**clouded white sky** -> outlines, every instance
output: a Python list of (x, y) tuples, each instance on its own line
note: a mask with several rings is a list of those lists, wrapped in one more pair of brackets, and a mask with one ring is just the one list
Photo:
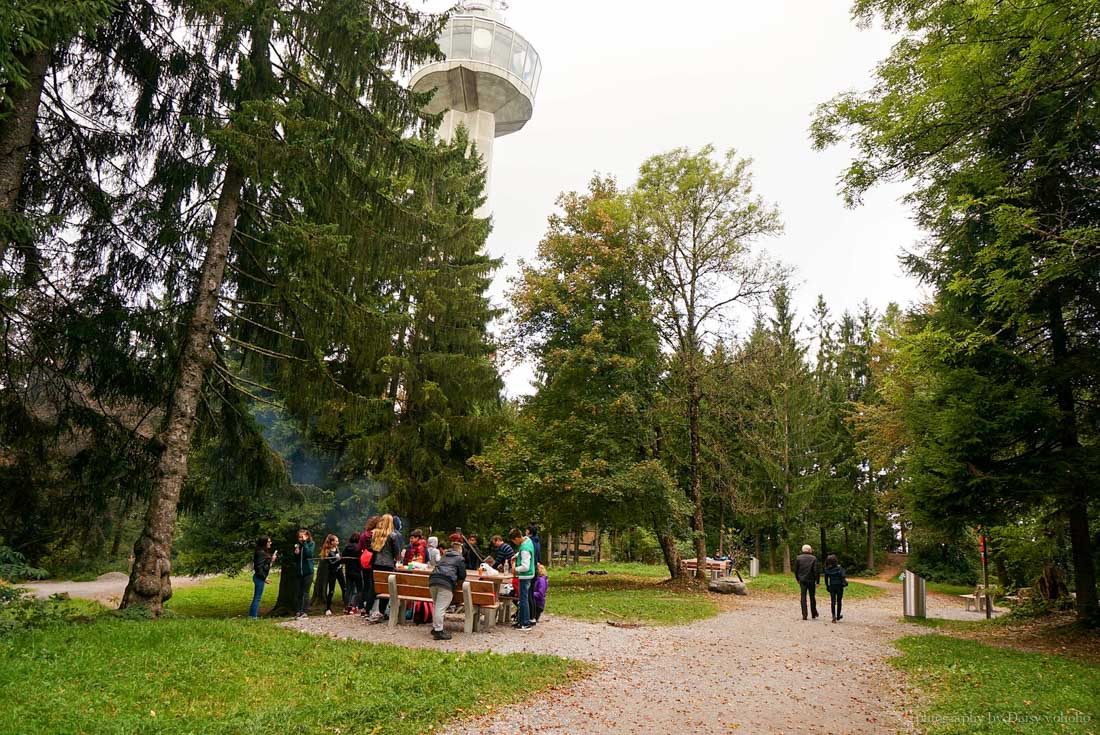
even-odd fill
[[(850, 19), (847, 0), (681, 0), (675, 3), (644, 0), (511, 0), (505, 20), (536, 47), (544, 64), (532, 121), (520, 132), (496, 139), (491, 200), (495, 228), (488, 244), (491, 253), (506, 260), (492, 291), (500, 303), (520, 259), (534, 259), (559, 192), (584, 189), (593, 172), (613, 174), (625, 188), (634, 182), (639, 165), (647, 157), (682, 145), (695, 149), (708, 143), (752, 159), (757, 192), (780, 208), (785, 234), (762, 242), (770, 254), (794, 268), (795, 302), (804, 320), (821, 293), (835, 314), (856, 309), (865, 299), (880, 312), (891, 300), (905, 305), (919, 298), (918, 283), (903, 274), (897, 257), (921, 238), (900, 198), (906, 190), (900, 185), (873, 190), (859, 209), (845, 209), (836, 183), (850, 155), (843, 147), (821, 153), (812, 151), (807, 131), (816, 106), (840, 92), (868, 87), (875, 64), (887, 55), (894, 39), (880, 29), (859, 30)], [(521, 365), (506, 377), (509, 395), (530, 393), (531, 368)], [(428, 10), (441, 10), (450, 4), (427, 0)]]

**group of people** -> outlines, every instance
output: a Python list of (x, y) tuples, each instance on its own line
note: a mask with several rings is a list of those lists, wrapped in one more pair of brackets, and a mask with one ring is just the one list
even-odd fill
[[(822, 571), (821, 566), (810, 545), (803, 545), (801, 554), (797, 556), (792, 572), (800, 584), (802, 620), (808, 620), (808, 611), (816, 621), (819, 616), (816, 599), (816, 587), (820, 582)], [(824, 566), (825, 586), (830, 595), (832, 622), (835, 623), (843, 619), (842, 609), (844, 589), (848, 584), (845, 571), (835, 554), (828, 554)], [(809, 601), (809, 610), (806, 608)]]
[[(508, 542), (500, 535), (491, 536), (491, 552), (482, 556), (477, 535), (464, 536), (459, 530), (448, 537), (446, 550), (441, 550), (437, 536), (425, 536), (421, 529), (414, 529), (405, 543), (400, 516), (388, 514), (369, 518), (362, 532), (353, 533), (343, 546), (335, 534), (326, 535), (319, 551), (309, 529), (300, 528), (293, 551), (299, 594), (296, 617), (308, 615), (316, 570), (325, 572), (318, 581), (326, 615), (331, 615), (336, 586), (340, 586), (346, 614), (362, 616), (370, 623), (383, 622), (388, 611), (389, 597), (379, 597), (374, 590), (373, 571), (395, 571), (400, 567), (430, 571), (431, 610), (417, 609), (417, 613), (431, 619), (433, 637), (442, 641), (450, 638), (443, 625), (445, 612), (452, 606), (455, 590), (460, 589), (468, 571), (511, 576), (517, 611), (514, 627), (522, 631), (533, 629), (545, 608), (548, 585), (545, 567), (537, 561), (541, 550), (536, 527), (529, 526), (523, 531), (513, 527), (508, 533)], [(272, 564), (278, 557), (268, 536), (258, 538), (254, 559), (254, 595), (248, 616), (256, 618)]]

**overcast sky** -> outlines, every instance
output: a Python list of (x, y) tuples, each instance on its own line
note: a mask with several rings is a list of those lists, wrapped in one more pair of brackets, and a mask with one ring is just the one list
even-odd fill
[[(843, 147), (823, 153), (812, 151), (807, 131), (815, 106), (844, 91), (868, 87), (874, 67), (889, 51), (893, 39), (880, 29), (859, 30), (850, 19), (847, 0), (682, 0), (676, 3), (642, 0), (511, 0), (505, 20), (539, 50), (544, 66), (532, 119), (522, 131), (496, 140), (491, 201), (495, 229), (488, 242), (491, 253), (506, 259), (492, 292), (499, 303), (520, 259), (533, 259), (559, 192), (584, 189), (594, 171), (614, 175), (624, 187), (633, 184), (639, 165), (647, 157), (682, 145), (696, 149), (708, 143), (752, 159), (757, 192), (780, 208), (786, 232), (763, 243), (769, 253), (795, 269), (796, 303), (804, 320), (821, 293), (835, 314), (856, 309), (865, 299), (880, 312), (891, 300), (905, 305), (919, 298), (918, 285), (902, 273), (897, 256), (921, 237), (899, 199), (905, 191), (897, 186), (872, 191), (860, 209), (846, 210), (837, 192), (837, 180), (850, 155)], [(506, 377), (509, 395), (529, 393), (530, 369), (521, 365)], [(428, 0), (429, 9), (438, 10), (450, 4)]]

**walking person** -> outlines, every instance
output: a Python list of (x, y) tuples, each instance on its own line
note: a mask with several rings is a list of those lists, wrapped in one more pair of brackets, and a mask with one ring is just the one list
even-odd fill
[(518, 547), (515, 566), (515, 575), (519, 582), (518, 597), (518, 619), (515, 627), (521, 631), (530, 631), (533, 627), (531, 615), (531, 590), (536, 574), (536, 563), (533, 542), (515, 527), (509, 533), (509, 537)]
[(316, 546), (308, 529), (303, 528), (298, 531), (298, 542), (294, 545), (295, 565), (295, 570), (299, 587), (299, 605), (296, 617), (306, 617), (310, 606), (310, 594), (314, 573), (314, 555), (316, 551)]
[(253, 577), (254, 587), (254, 596), (249, 611), (249, 619), (258, 619), (260, 604), (264, 589), (267, 583), (271, 567), (277, 558), (278, 552), (271, 552), (272, 542), (268, 536), (259, 536), (254, 555), (254, 573)]
[(813, 555), (811, 545), (803, 545), (801, 554), (796, 557), (793, 573), (800, 584), (802, 616), (803, 620), (807, 620), (807, 598), (808, 596), (813, 620), (819, 618), (816, 602), (816, 586), (820, 580), (820, 565), (817, 557)]
[(429, 578), (429, 586), (433, 602), (432, 637), (436, 640), (448, 640), (452, 637), (444, 628), (445, 614), (453, 599), (455, 589), (465, 581), (467, 571), (463, 551), (463, 540), (461, 534), (455, 533), (449, 537), (450, 547), (435, 566)]
[[(394, 519), (392, 515), (387, 514), (382, 517), (377, 526), (372, 532), (370, 547), (373, 553), (371, 564), (373, 571), (395, 571), (397, 562), (401, 559), (401, 535), (394, 529)], [(381, 598), (376, 595), (375, 600), (378, 606), (377, 612), (372, 611), (369, 622), (380, 622), (385, 616), (390, 602), (388, 598)]]
[(826, 589), (830, 595), (832, 622), (836, 622), (842, 619), (842, 607), (844, 588), (848, 585), (845, 569), (840, 565), (836, 554), (829, 554), (826, 559), (824, 571)]
[(338, 537), (334, 534), (328, 534), (322, 546), (320, 557), (326, 565), (326, 571), (324, 597), (326, 617), (332, 615), (332, 604), (337, 584), (340, 588), (342, 597), (346, 603), (347, 595), (346, 581), (343, 571), (342, 557), (340, 551)]

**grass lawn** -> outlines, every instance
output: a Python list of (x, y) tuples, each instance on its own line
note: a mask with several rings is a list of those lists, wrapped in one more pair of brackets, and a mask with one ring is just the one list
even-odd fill
[(927, 706), (918, 713), (918, 724), (930, 735), (943, 735), (959, 733), (1006, 733), (1083, 734), (1096, 732), (1097, 694), (1100, 690), (1100, 668), (1058, 656), (1022, 652), (992, 647), (972, 641), (937, 635), (908, 636), (896, 642), (902, 656), (892, 659), (894, 665), (908, 674), (911, 682), (926, 693)]
[[(746, 578), (750, 593), (757, 592), (790, 595), (796, 597), (800, 596), (800, 588), (798, 583), (791, 574), (762, 574), (755, 579)], [(845, 600), (855, 600), (871, 598), (884, 594), (884, 590), (861, 583), (857, 580), (850, 579), (844, 595)], [(818, 586), (817, 595), (818, 599), (824, 598), (827, 602), (829, 597), (823, 583)]]
[(281, 732), (410, 734), (424, 732), (458, 714), (484, 711), (489, 705), (502, 706), (583, 672), (583, 665), (558, 658), (532, 655), (454, 654), (323, 638), (299, 633), (264, 622), (178, 618), (147, 622), (103, 618), (91, 624), (58, 625), (0, 637), (0, 702), (0, 733), (7, 735), (74, 733), (121, 735), (135, 733), (227, 735)]
[[(195, 585), (173, 589), (173, 596), (165, 605), (165, 609), (176, 615), (187, 617), (218, 618), (243, 618), (247, 616), (254, 589), (251, 574), (241, 574), (234, 577), (218, 576)], [(261, 605), (261, 616), (273, 607), (278, 596), (279, 574), (273, 573), (265, 591)], [(339, 600), (339, 588), (335, 598)]]
[[(547, 602), (548, 613), (594, 621), (613, 621), (661, 625), (685, 624), (714, 616), (719, 612), (719, 605), (715, 598), (702, 593), (672, 591), (660, 583), (670, 578), (666, 567), (654, 565), (614, 563), (558, 567), (549, 569), (550, 584)], [(590, 569), (608, 570), (608, 575), (588, 575), (583, 573)]]

